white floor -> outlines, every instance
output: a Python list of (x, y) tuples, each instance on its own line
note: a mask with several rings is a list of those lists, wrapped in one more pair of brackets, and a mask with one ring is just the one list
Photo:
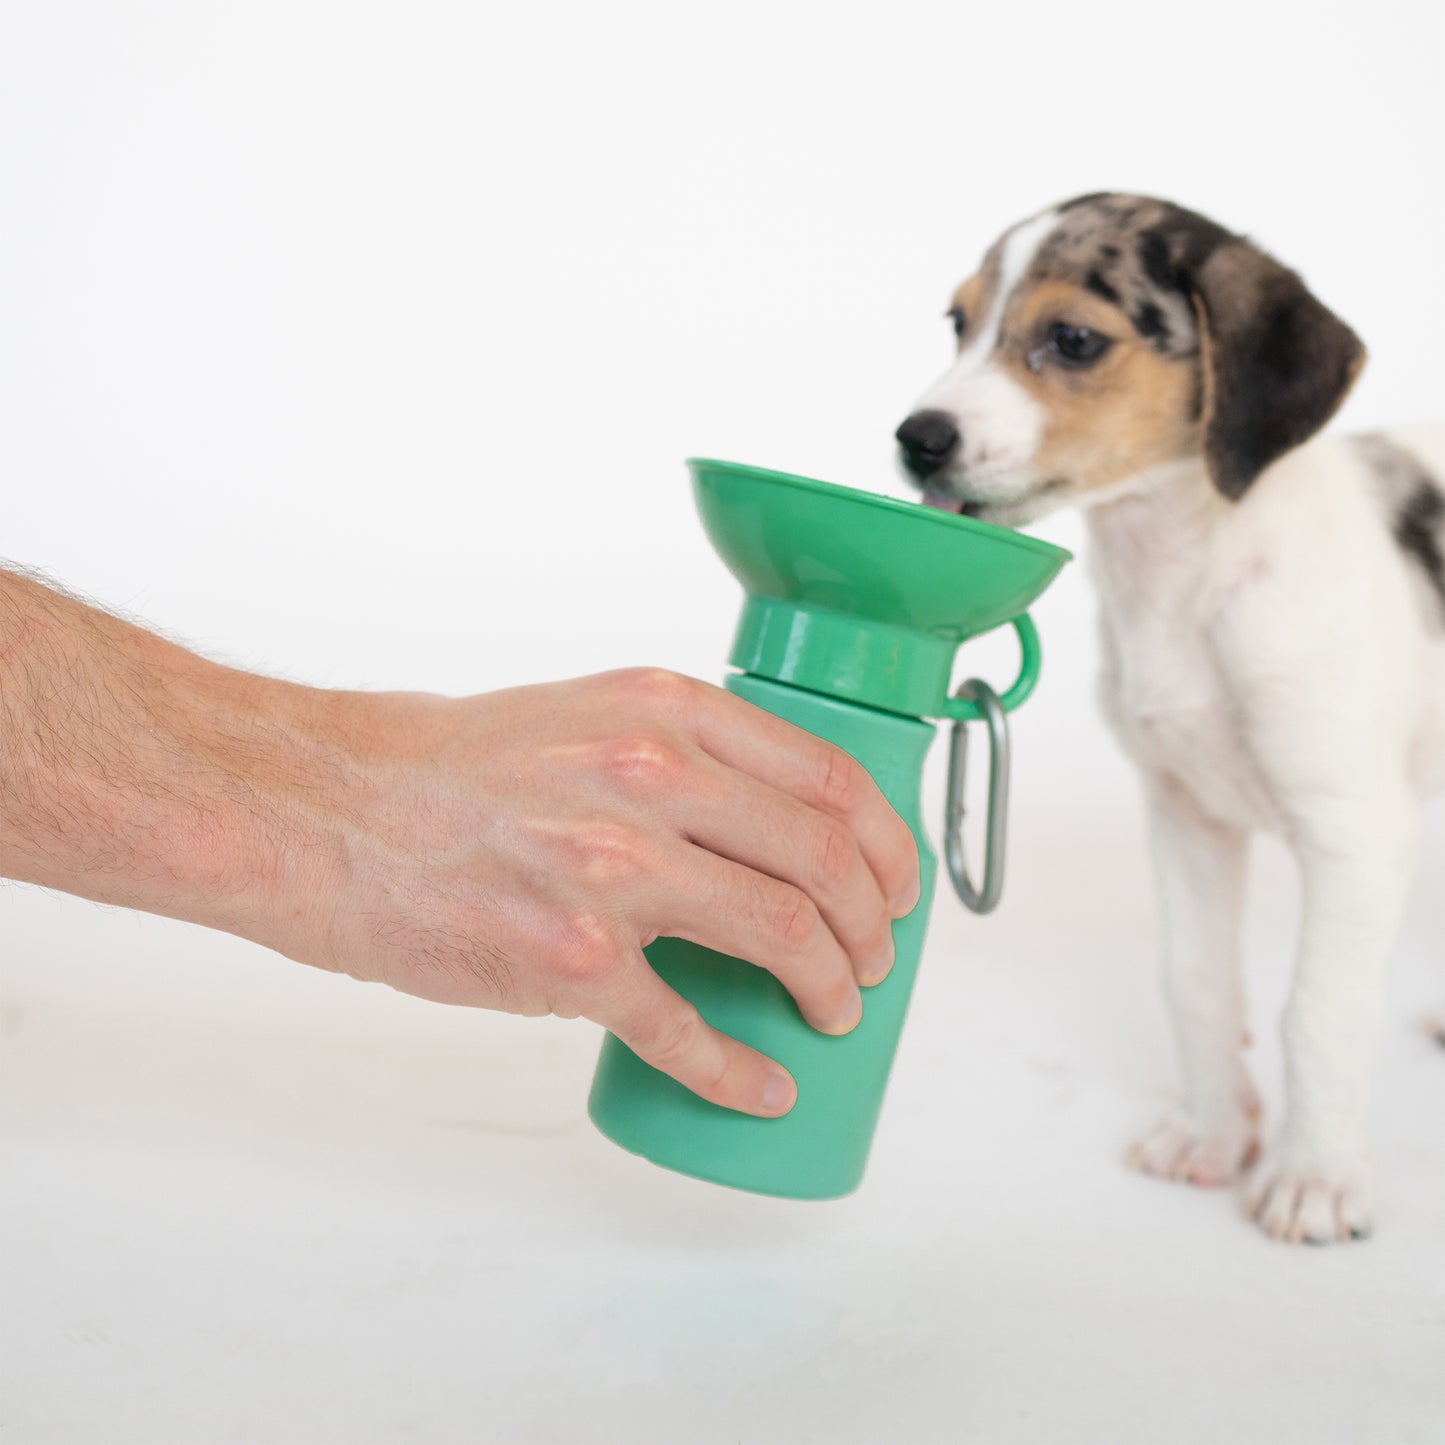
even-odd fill
[[(618, 1151), (591, 1131), (583, 1109), (597, 1038), (592, 1026), (448, 1011), (294, 967), (233, 940), (18, 889), (0, 891), (0, 958), (4, 958), (3, 1439), (12, 1443), (327, 1442), (744, 1442), (1100, 1442), (1412, 1445), (1445, 1440), (1445, 1060), (1416, 1027), (1421, 1013), (1445, 1002), (1442, 817), (1395, 970), (1378, 1105), (1379, 1229), (1371, 1242), (1326, 1250), (1272, 1245), (1241, 1219), (1235, 1192), (1195, 1192), (1129, 1175), (1118, 1162), (1129, 1136), (1167, 1098), (1171, 1067), (1150, 957), (1152, 909), (1132, 801), (1105, 819), (1020, 815), (1009, 896), (995, 920), (975, 921), (943, 894), (867, 1184), (849, 1201), (813, 1206), (751, 1198), (668, 1175)], [(1278, 1095), (1272, 1014), (1283, 992), (1294, 892), (1282, 855), (1267, 851), (1258, 869), (1250, 942), (1261, 1083)]]

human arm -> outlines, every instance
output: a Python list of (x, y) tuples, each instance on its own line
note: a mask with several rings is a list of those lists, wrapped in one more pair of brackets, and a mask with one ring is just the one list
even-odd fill
[(685, 937), (771, 968), (817, 1027), (843, 1033), (859, 1016), (858, 985), (879, 981), (891, 961), (890, 921), (916, 902), (918, 878), (914, 841), (863, 770), (843, 752), (712, 686), (650, 669), (459, 698), (314, 689), (226, 668), (17, 573), (0, 570), (0, 875), (224, 929), (303, 961), (435, 999), (530, 1014), (586, 1015), (612, 1029), (643, 1057), (716, 1103), (757, 1113), (783, 1113), (793, 1093), (764, 1098), (779, 1067), (710, 1028), (648, 968), (640, 950), (659, 934)]

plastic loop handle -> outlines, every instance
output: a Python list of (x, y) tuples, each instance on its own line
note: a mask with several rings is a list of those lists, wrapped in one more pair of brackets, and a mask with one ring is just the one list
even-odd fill
[[(1019, 640), (1021, 649), (1020, 671), (1014, 682), (998, 700), (998, 704), (1006, 712), (1015, 710), (1033, 693), (1039, 679), (1041, 660), (1041, 647), (1036, 627), (1026, 612), (1011, 620)], [(955, 696), (945, 701), (944, 716), (955, 721), (987, 721), (987, 715), (976, 700), (968, 696)]]

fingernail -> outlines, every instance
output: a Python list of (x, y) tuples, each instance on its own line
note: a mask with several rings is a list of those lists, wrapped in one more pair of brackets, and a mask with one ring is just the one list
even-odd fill
[(797, 1094), (796, 1085), (792, 1077), (781, 1069), (769, 1074), (764, 1084), (761, 1097), (762, 1108), (768, 1113), (778, 1115), (787, 1113), (795, 1104)]
[(854, 998), (848, 1007), (844, 1009), (825, 1032), (837, 1036), (849, 1033), (860, 1023), (863, 1015), (863, 1004), (861, 996), (855, 992)]
[(865, 972), (861, 981), (864, 987), (872, 987), (882, 982), (889, 975), (895, 960), (895, 946), (890, 932), (884, 953)]
[(907, 916), (918, 905), (921, 895), (921, 879), (915, 879), (909, 886), (905, 893), (896, 896), (890, 903), (891, 912), (895, 918), (901, 918)]

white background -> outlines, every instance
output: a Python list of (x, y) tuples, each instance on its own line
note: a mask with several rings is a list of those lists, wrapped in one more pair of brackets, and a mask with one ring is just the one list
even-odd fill
[[(1374, 357), (1340, 424), (1366, 426), (1441, 412), (1445, 236), (1439, 7), (1420, 5), (890, 5), (859, 14), (829, 5), (9, 4), (0, 7), (0, 552), (233, 661), (321, 684), (469, 691), (645, 661), (720, 677), (737, 597), (692, 520), (681, 458), (719, 454), (896, 493), (890, 433), (950, 353), (946, 299), (999, 229), (1052, 200), (1100, 187), (1162, 193), (1251, 234), (1295, 267), (1365, 337)], [(1395, 971), (1381, 1095), (1381, 1235), (1368, 1246), (1321, 1254), (1271, 1248), (1238, 1221), (1233, 1195), (1192, 1195), (1123, 1174), (1121, 1146), (1167, 1095), (1172, 1070), (1151, 971), (1152, 909), (1133, 781), (1092, 708), (1092, 599), (1079, 565), (1041, 603), (1046, 685), (1019, 717), (1014, 872), (1003, 915), (978, 924), (944, 895), (869, 1184), (846, 1204), (814, 1209), (738, 1197), (656, 1173), (593, 1137), (582, 1114), (595, 1030), (449, 1012), (294, 968), (235, 940), (18, 889), (3, 891), (6, 1348), (0, 1423), (13, 1441), (1445, 1440), (1445, 1166), (1438, 1111), (1444, 1068), (1413, 1024), (1440, 997), (1442, 812)], [(1250, 928), (1262, 1083), (1276, 1098), (1272, 1011), (1285, 989), (1294, 886), (1280, 853), (1266, 848)], [(968, 668), (1001, 676), (1010, 649), (981, 643)], [(1058, 517), (1041, 533), (1078, 547), (1078, 519)]]

